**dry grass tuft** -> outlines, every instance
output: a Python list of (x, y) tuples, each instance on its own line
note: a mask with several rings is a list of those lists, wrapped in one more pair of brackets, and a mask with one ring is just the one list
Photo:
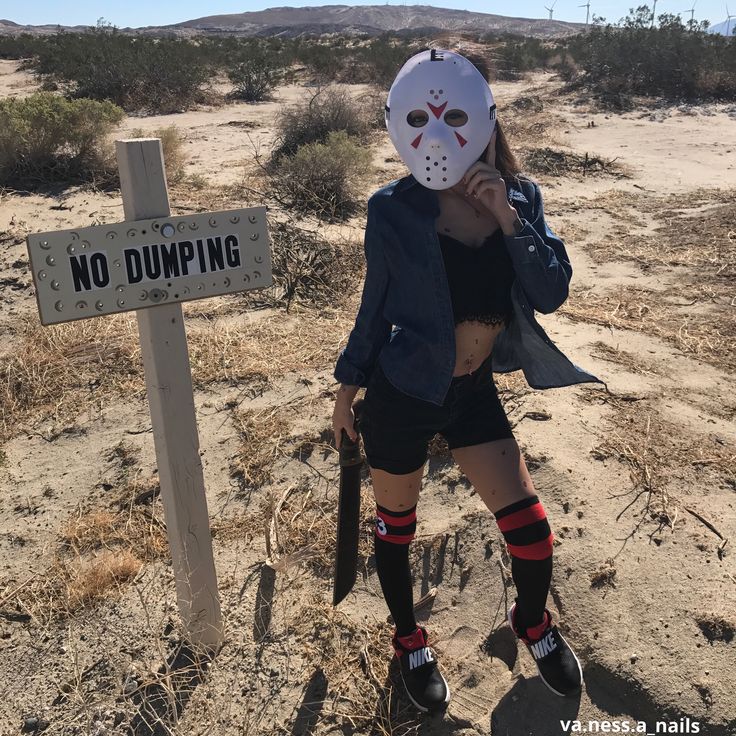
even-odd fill
[[(334, 574), (337, 509), (336, 488), (327, 493), (316, 494), (308, 478), (289, 488), (277, 501), (272, 495), (269, 504), (269, 516), (270, 522), (269, 543), (271, 554), (280, 558), (307, 559), (309, 567), (316, 576), (323, 579), (331, 579)], [(361, 488), (361, 508), (359, 530), (358, 567), (364, 566), (369, 557), (373, 554), (374, 500), (371, 488), (364, 484)]]
[(83, 320), (44, 328), (34, 320), (24, 320), (19, 329), (19, 343), (16, 350), (0, 358), (0, 374), (4, 382), (0, 394), (0, 437), (6, 439), (24, 423), (51, 419), (56, 423), (68, 422), (82, 410), (100, 405), (114, 392), (133, 392), (141, 388), (138, 338), (134, 318), (129, 315), (117, 315), (93, 320)]
[(571, 296), (560, 308), (559, 312), (574, 321), (598, 324), (608, 328), (630, 329), (663, 338), (685, 353), (727, 370), (736, 370), (736, 320), (726, 311), (711, 310), (707, 315), (698, 315), (691, 311), (682, 311), (679, 306), (665, 303), (661, 293), (641, 288), (631, 288), (620, 284), (616, 291), (604, 294), (597, 293), (592, 289), (583, 289), (573, 286)]
[(593, 203), (630, 227), (633, 215), (639, 217), (637, 225), (654, 225), (652, 233), (631, 232), (628, 226), (619, 231), (616, 238), (609, 237), (590, 246), (587, 250), (598, 264), (619, 259), (634, 261), (645, 270), (654, 267), (681, 267), (698, 279), (732, 284), (736, 270), (736, 190), (698, 189), (688, 193), (686, 202), (680, 194), (661, 197), (642, 193), (633, 194), (619, 190), (610, 190), (593, 199)]
[(251, 409), (240, 409), (234, 412), (232, 420), (242, 443), (231, 464), (231, 474), (237, 478), (243, 487), (256, 488), (270, 482), (272, 469), (275, 461), (282, 455), (279, 451), (284, 438), (288, 435), (290, 424), (287, 417), (293, 410), (289, 408), (277, 407), (272, 411), (265, 413)]
[(526, 168), (533, 173), (557, 177), (580, 175), (585, 176), (612, 176), (618, 178), (626, 176), (620, 165), (615, 164), (615, 159), (605, 160), (587, 153), (581, 154), (570, 151), (562, 151), (545, 146), (533, 148), (524, 152), (523, 158)]
[(45, 623), (53, 619), (69, 616), (84, 607), (119, 592), (122, 585), (135, 577), (146, 562), (167, 557), (169, 553), (161, 504), (154, 500), (158, 483), (154, 477), (142, 481), (137, 480), (122, 488), (110, 509), (78, 510), (63, 526), (56, 546), (44, 571), (31, 577), (27, 584), (14, 587), (14, 581), (6, 581), (6, 590), (13, 589), (12, 594), (7, 597), (0, 595), (4, 602), (13, 606), (15, 610)]
[(76, 563), (64, 565), (64, 574), (66, 589), (64, 593), (66, 611), (73, 612), (106, 597), (112, 589), (117, 589), (120, 585), (133, 579), (144, 563), (127, 550), (121, 551), (104, 551), (90, 559), (80, 558)]
[(656, 375), (657, 372), (643, 362), (640, 356), (634, 354), (628, 351), (613, 347), (601, 341), (596, 341), (591, 344), (591, 355), (599, 359), (612, 362), (619, 366), (623, 367), (632, 373), (644, 375)]

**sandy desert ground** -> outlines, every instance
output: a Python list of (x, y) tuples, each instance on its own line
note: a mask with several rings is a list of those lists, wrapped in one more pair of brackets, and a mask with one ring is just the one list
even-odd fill
[[(610, 162), (603, 171), (539, 174), (549, 224), (566, 242), (574, 270), (569, 301), (556, 313), (538, 318), (564, 352), (607, 384), (532, 391), (520, 375), (496, 375), (497, 385), (556, 535), (554, 579), (549, 604), (583, 663), (586, 685), (580, 698), (563, 700), (546, 691), (526, 650), (519, 650), (505, 623), (506, 604), (513, 596), (506, 553), (496, 524), (440, 442), (436, 442), (425, 473), (413, 553), (416, 598), (436, 586), (437, 597), (419, 613), (434, 639), (454, 696), (445, 717), (420, 717), (403, 696), (389, 658), (390, 625), (370, 557), (371, 486), (364, 467), (361, 572), (353, 594), (333, 611), (330, 572), (339, 468), (331, 434), (334, 361), (353, 323), (361, 283), (340, 310), (245, 309), (235, 297), (186, 304), (202, 453), (226, 632), (225, 646), (207, 667), (193, 671), (180, 648), (173, 581), (166, 557), (151, 431), (132, 316), (127, 315), (50, 331), (39, 327), (24, 237), (33, 232), (123, 220), (120, 195), (75, 187), (49, 195), (7, 191), (0, 193), (0, 356), (6, 395), (21, 377), (39, 389), (8, 418), (0, 460), (0, 733), (102, 734), (493, 734), (497, 736), (550, 736), (566, 733), (560, 721), (646, 722), (648, 732), (736, 735), (736, 555), (736, 396), (736, 105), (641, 105), (629, 113), (605, 113), (568, 94), (550, 74), (536, 73), (523, 80), (494, 84), (500, 118), (510, 126), (512, 144), (529, 149), (542, 145)], [(253, 168), (253, 144), (267, 152), (280, 106), (306, 94), (303, 85), (281, 87), (272, 102), (227, 105), (156, 118), (128, 118), (117, 133), (175, 123), (187, 136), (188, 172), (205, 176), (208, 187), (171, 190), (173, 213), (260, 204), (257, 194), (236, 187)], [(287, 496), (278, 518), (284, 555), (310, 545), (311, 558), (275, 575), (266, 565), (264, 535), (275, 502)], [(366, 195), (405, 172), (385, 132), (377, 133), (373, 147), (375, 171), (364, 183)], [(98, 601), (83, 594), (107, 553), (135, 571)], [(330, 227), (305, 219), (298, 225), (362, 251), (362, 216)], [(36, 84), (11, 61), (0, 61), (0, 96), (29, 94)], [(518, 101), (534, 95), (544, 102), (543, 113), (527, 114)]]

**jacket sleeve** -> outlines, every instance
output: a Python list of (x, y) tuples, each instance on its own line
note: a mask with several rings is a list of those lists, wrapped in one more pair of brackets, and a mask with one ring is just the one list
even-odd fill
[(505, 236), (506, 245), (512, 259), (517, 276), (532, 308), (543, 314), (551, 313), (564, 303), (568, 296), (572, 269), (563, 241), (552, 232), (545, 220), (541, 191), (539, 185), (535, 183), (531, 222), (520, 216), (524, 227), (517, 236)]
[(383, 238), (373, 202), (369, 198), (367, 212), (367, 219), (364, 240), (366, 271), (361, 302), (356, 318), (354, 327), (349, 335), (345, 348), (340, 352), (333, 374), (336, 380), (343, 384), (366, 387), (381, 349), (390, 339), (392, 324), (382, 316), (389, 280), (389, 274), (383, 248)]

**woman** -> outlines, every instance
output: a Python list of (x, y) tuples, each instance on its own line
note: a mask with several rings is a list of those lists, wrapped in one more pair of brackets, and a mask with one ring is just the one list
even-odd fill
[(342, 430), (356, 440), (352, 402), (360, 386), (367, 389), (359, 424), (376, 499), (375, 560), (382, 591), (397, 628), (392, 641), (409, 698), (422, 711), (436, 710), (449, 703), (450, 693), (424, 629), (414, 619), (409, 549), (416, 528), (416, 508), (430, 439), (438, 432), (444, 436), (455, 460), (495, 518), (508, 546), (517, 596), (507, 616), (512, 630), (527, 646), (546, 685), (560, 696), (579, 692), (583, 675), (577, 658), (552, 621), (546, 602), (552, 571), (552, 532), (496, 391), (492, 373), (522, 369), (531, 387), (546, 388), (600, 380), (569, 361), (534, 319), (534, 310), (550, 313), (566, 300), (572, 270), (562, 241), (546, 226), (539, 186), (521, 175), (496, 118), (492, 93), (485, 78), (469, 60), (454, 52), (432, 49), (417, 53), (404, 64), (390, 89), (386, 107), (386, 123), (392, 142), (412, 173), (381, 188), (369, 198), (365, 242), (367, 267), (362, 300), (353, 330), (333, 372), (340, 384), (332, 421), (338, 448)]

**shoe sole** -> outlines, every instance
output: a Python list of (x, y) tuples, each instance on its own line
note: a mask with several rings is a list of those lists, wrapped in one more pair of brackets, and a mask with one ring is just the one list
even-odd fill
[[(563, 693), (558, 691), (547, 682), (537, 664), (536, 660), (534, 660), (540, 678), (548, 689), (555, 694), (561, 697), (571, 697), (581, 692), (584, 679), (581, 665), (573, 649), (568, 645), (561, 633), (560, 635), (568, 646), (576, 662), (580, 676), (581, 684), (575, 691), (568, 693)], [(512, 622), (512, 612), (514, 605), (508, 610), (507, 619), (512, 631), (516, 636)]]
[(446, 698), (442, 704), (429, 708), (418, 703), (412, 696), (407, 686), (403, 676), (403, 671), (400, 670), (401, 677), (405, 692), (414, 706), (423, 713), (440, 710), (448, 706), (451, 696), (450, 689), (448, 683), (440, 671), (440, 675), (444, 681), (447, 692)]

